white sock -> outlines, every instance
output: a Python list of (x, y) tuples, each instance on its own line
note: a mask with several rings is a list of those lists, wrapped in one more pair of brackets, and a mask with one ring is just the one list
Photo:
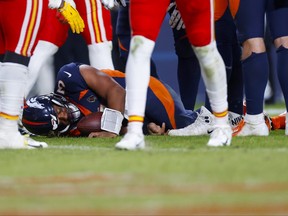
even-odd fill
[(18, 122), (17, 120), (13, 120), (7, 119), (3, 117), (0, 117), (0, 131), (16, 131), (14, 132), (18, 131)]
[(95, 43), (88, 45), (88, 46), (90, 65), (98, 69), (112, 69), (113, 71), (114, 67), (112, 57), (112, 43), (111, 41), (107, 41), (105, 42), (99, 43)]
[(55, 75), (53, 63), (53, 56), (50, 56), (42, 67), (42, 70), (40, 70), (44, 72), (40, 74), (35, 84), (33, 89), (34, 91), (34, 95), (31, 95), (31, 96), (47, 94), (53, 92), (55, 85)]
[(206, 46), (200, 47), (194, 47), (192, 46), (195, 51), (196, 56), (197, 56), (201, 66), (201, 74), (206, 87), (206, 91), (208, 95), (212, 111), (218, 113), (228, 110), (227, 93), (227, 87), (226, 74), (225, 65), (222, 58), (217, 49), (215, 40), (212, 43)]
[(6, 129), (4, 128), (15, 130), (15, 132), (18, 131), (17, 126), (17, 122), (24, 100), (24, 93), (28, 71), (28, 67), (21, 64), (6, 62), (2, 64), (0, 71), (0, 96), (1, 118), (2, 116), (1, 123), (1, 129)]
[(127, 98), (128, 116), (133, 115), (144, 116), (146, 103), (147, 93), (148, 86), (150, 77), (150, 61), (153, 49), (154, 49), (155, 42), (146, 38), (142, 36), (135, 36), (131, 39), (131, 43), (129, 55), (127, 62), (126, 69), (126, 84)]
[[(150, 61), (151, 57), (155, 44), (155, 42), (142, 36), (133, 36), (131, 40), (129, 54), (126, 66), (126, 87), (127, 101), (126, 101), (128, 109), (128, 116), (144, 116), (147, 96), (147, 91), (150, 78)], [(129, 127), (131, 123), (131, 127), (128, 128), (136, 127), (142, 131), (143, 121), (142, 124), (135, 124), (129, 121)]]
[(264, 115), (265, 114), (261, 113), (256, 115), (246, 114), (244, 118), (245, 118), (245, 122), (249, 123), (250, 124), (258, 124), (265, 123), (264, 116)]
[[(37, 44), (37, 45), (32, 55), (28, 66), (29, 70), (27, 87), (26, 89), (25, 96), (29, 95), (30, 92), (34, 86), (36, 81), (39, 76), (39, 75), (43, 75), (45, 73), (53, 73), (53, 78), (54, 76), (54, 69), (50, 67), (49, 71), (44, 71), (44, 67), (46, 66), (45, 70), (46, 68), (47, 70), (47, 64), (51, 65), (51, 61), (48, 60), (58, 51), (59, 47), (49, 42), (40, 40)], [(54, 84), (54, 79), (53, 81), (53, 86)]]
[(143, 133), (143, 123), (141, 122), (129, 122), (128, 126), (128, 130), (130, 133), (134, 133), (141, 134)]

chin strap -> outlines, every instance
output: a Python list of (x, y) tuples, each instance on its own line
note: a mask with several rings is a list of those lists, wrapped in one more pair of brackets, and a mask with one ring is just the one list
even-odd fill
[(124, 118), (124, 117), (121, 112), (113, 109), (105, 108), (101, 118), (101, 129), (106, 131), (114, 133), (118, 135), (120, 131), (122, 126), (122, 122)]

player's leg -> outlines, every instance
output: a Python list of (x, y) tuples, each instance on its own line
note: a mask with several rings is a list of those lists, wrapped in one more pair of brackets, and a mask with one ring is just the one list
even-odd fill
[[(28, 71), (29, 56), (32, 51), (38, 30), (37, 26), (40, 22), (41, 17), (38, 17), (29, 23), (24, 22), (22, 25), (23, 20), (28, 19), (31, 15), (31, 10), (32, 6), (36, 11), (43, 7), (43, 1), (33, 1), (33, 4), (27, 5), (27, 11), (25, 10), (27, 1), (0, 1), (1, 15), (0, 19), (2, 31), (6, 33), (3, 35), (5, 43), (5, 56), (0, 71), (0, 87), (1, 85), (0, 94), (0, 148), (22, 148), (47, 147), (47, 144), (43, 142), (37, 142), (29, 138), (22, 136), (18, 131), (18, 121), (21, 108), (23, 105), (24, 97)], [(29, 25), (36, 27), (32, 31), (31, 35), (26, 35)], [(13, 25), (5, 19), (10, 17), (10, 16), (14, 17), (14, 21)], [(11, 8), (15, 8), (12, 11)], [(8, 16), (7, 12), (9, 12), (9, 16)]]
[(111, 15), (109, 10), (105, 9), (100, 0), (89, 0), (85, 1), (81, 0), (75, 0), (76, 6), (77, 4), (77, 9), (83, 19), (85, 24), (85, 28), (82, 34), (88, 46), (88, 50), (89, 58), (91, 66), (92, 66), (98, 69), (114, 69), (112, 57), (112, 32)]
[(214, 24), (213, 20), (214, 14), (213, 9), (213, 1), (199, 1), (179, 0), (177, 2), (186, 27), (188, 37), (202, 68), (201, 74), (206, 87), (206, 91), (208, 95), (212, 111), (215, 116), (215, 126), (208, 143), (209, 146), (217, 146), (230, 145), (232, 136), (232, 132), (228, 122), (227, 84), (226, 79), (226, 74), (224, 62), (217, 49), (215, 40), (214, 39)]
[[(217, 47), (224, 61), (226, 69), (227, 80), (228, 88), (228, 93), (229, 121), (232, 128), (237, 127), (240, 122), (243, 118), (243, 84), (241, 62), (240, 60), (241, 56), (241, 48), (238, 42), (236, 32), (236, 27), (231, 13), (226, 0), (216, 0), (215, 3), (215, 32)], [(216, 14), (217, 3), (224, 2), (219, 6), (223, 5), (221, 12)], [(216, 16), (220, 16), (218, 20)]]
[(128, 132), (120, 142), (116, 144), (116, 148), (133, 150), (139, 148), (144, 148), (144, 140), (142, 128), (143, 125), (148, 85), (150, 77), (150, 60), (160, 28), (166, 13), (166, 10), (169, 4), (170, 0), (160, 0), (156, 1), (144, 0), (130, 0), (130, 19), (131, 29), (133, 34), (131, 40), (128, 60), (126, 66), (126, 88), (129, 120), (128, 127)]
[[(186, 29), (181, 27), (179, 30), (178, 25), (174, 27), (172, 22), (171, 26), (173, 34), (175, 51), (178, 59), (177, 70), (177, 74), (179, 90), (181, 99), (186, 109), (194, 110), (194, 108), (198, 92), (198, 88), (201, 74), (199, 62), (191, 46), (186, 34)], [(174, 2), (170, 4), (168, 14), (169, 12), (170, 18), (169, 23), (175, 12), (179, 11)], [(171, 4), (173, 6), (170, 8)]]
[[(53, 56), (64, 43), (68, 35), (69, 26), (60, 22), (57, 17), (57, 11), (49, 9), (46, 3), (43, 8), (40, 28), (37, 37), (38, 42), (34, 50), (32, 55), (28, 66), (29, 72), (27, 82), (27, 87), (25, 96), (28, 96), (33, 87), (33, 92), (37, 94), (42, 90), (36, 87), (45, 85), (50, 89), (50, 93), (53, 89), (50, 84), (54, 85), (54, 81), (53, 84), (47, 80), (55, 80), (54, 79), (54, 69), (51, 63), (51, 59)], [(42, 82), (40, 78), (37, 82), (37, 85), (35, 85), (37, 78), (38, 80), (39, 75), (48, 76), (51, 78)], [(44, 71), (43, 68), (49, 69)]]
[[(120, 58), (123, 62), (125, 66), (128, 58), (129, 48), (130, 50), (131, 33), (129, 17), (129, 4), (130, 6), (129, 0), (126, 0), (126, 7), (121, 7), (118, 9), (118, 13), (116, 29), (116, 33), (118, 40), (120, 56)], [(154, 78), (159, 78), (157, 72), (155, 63), (152, 58), (151, 60), (151, 76), (156, 77)]]
[[(286, 110), (287, 112), (288, 106), (288, 72), (287, 74), (288, 68), (288, 25), (280, 20), (287, 20), (288, 18), (288, 3), (284, 4), (279, 4), (275, 1), (273, 7), (274, 5), (275, 10), (272, 10), (267, 13), (268, 20), (270, 25), (269, 25), (271, 33), (272, 38), (274, 41), (275, 46), (277, 50), (277, 70), (279, 81), (283, 94), (285, 100)], [(286, 135), (288, 135), (288, 127), (286, 127), (285, 132)], [(288, 126), (288, 120), (286, 117), (286, 126)]]
[[(245, 117), (245, 125), (239, 133), (238, 136), (256, 135), (261, 136), (265, 136), (269, 135), (269, 131), (265, 124), (263, 110), (264, 93), (268, 78), (268, 60), (264, 42), (264, 20), (266, 8), (266, 1), (260, 0), (256, 0), (252, 1), (248, 0), (241, 0), (240, 3), (238, 12), (236, 15), (237, 27), (239, 34), (239, 39), (243, 46), (242, 55), (242, 67), (247, 109), (247, 113)], [(257, 85), (255, 85), (255, 80), (257, 80)]]

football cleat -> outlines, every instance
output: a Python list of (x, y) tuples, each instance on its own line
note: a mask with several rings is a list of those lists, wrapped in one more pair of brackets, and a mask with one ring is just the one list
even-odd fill
[(237, 135), (242, 129), (245, 124), (245, 122), (243, 118), (242, 120), (235, 125), (231, 126), (232, 130), (232, 134), (233, 138), (235, 136), (237, 136)]
[(116, 149), (123, 150), (137, 150), (144, 149), (145, 147), (144, 135), (142, 134), (138, 134), (130, 132), (129, 134), (129, 132), (124, 135), (124, 137), (115, 145)]
[(229, 111), (228, 114), (228, 120), (231, 127), (232, 128), (237, 127), (238, 124), (244, 119), (243, 115), (242, 115)]
[(242, 115), (229, 111), (228, 116), (228, 120), (231, 127), (233, 134), (232, 132), (232, 136), (236, 136), (237, 133), (241, 130), (244, 125), (244, 117)]
[(207, 144), (208, 146), (213, 147), (229, 146), (231, 144), (232, 136), (232, 130), (230, 126), (231, 125), (214, 125), (212, 129), (209, 131), (208, 131), (210, 134), (210, 138)]
[(269, 134), (269, 130), (265, 122), (260, 123), (256, 124), (254, 124), (243, 121), (243, 124), (241, 128), (235, 135), (240, 136), (268, 136)]
[(277, 116), (269, 117), (269, 118), (271, 121), (272, 130), (285, 129), (286, 127), (285, 128), (286, 124), (285, 122), (286, 118), (286, 112), (284, 112)]
[(26, 136), (21, 135), (18, 131), (16, 132), (1, 132), (0, 135), (0, 148), (3, 149), (31, 149), (42, 148), (46, 148), (48, 147), (47, 143), (43, 142), (36, 141)]
[(212, 113), (203, 106), (202, 106), (199, 113), (197, 113), (198, 117), (196, 118), (195, 122), (183, 128), (179, 129), (173, 129), (168, 131), (168, 135), (171, 136), (191, 136), (208, 135), (208, 134), (207, 130), (213, 126), (214, 122), (214, 117)]

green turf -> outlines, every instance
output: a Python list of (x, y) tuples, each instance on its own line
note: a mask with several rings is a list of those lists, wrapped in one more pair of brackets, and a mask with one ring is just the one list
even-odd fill
[(156, 212), (166, 214), (169, 209), (177, 209), (185, 213), (192, 209), (200, 208), (204, 211), (215, 206), (219, 208), (234, 208), (237, 213), (242, 208), (270, 206), (272, 212), (275, 207), (280, 206), (282, 213), (288, 213), (284, 207), (288, 205), (288, 137), (281, 131), (272, 131), (269, 137), (238, 137), (234, 138), (230, 147), (216, 148), (207, 147), (208, 136), (196, 137), (186, 137), (150, 136), (146, 137), (147, 148), (143, 151), (132, 152), (115, 150), (114, 145), (120, 138), (107, 139), (69, 138), (50, 138), (38, 137), (34, 139), (45, 141), (49, 144), (49, 149), (31, 150), (0, 150), (1, 161), (0, 178), (0, 214), (33, 214), (63, 213), (90, 214), (113, 212), (112, 214), (129, 213), (152, 214)]

